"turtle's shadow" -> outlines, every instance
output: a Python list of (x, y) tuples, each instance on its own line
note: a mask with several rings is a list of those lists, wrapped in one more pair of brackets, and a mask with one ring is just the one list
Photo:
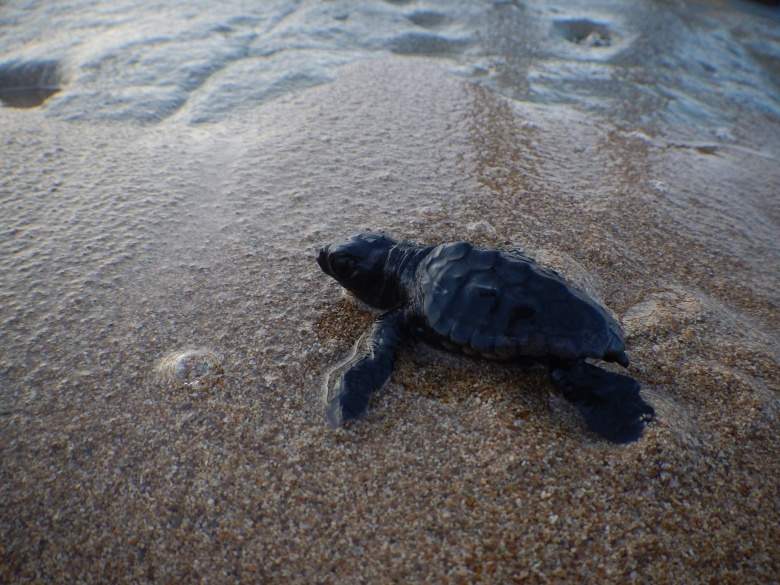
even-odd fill
[[(527, 363), (499, 362), (439, 350), (421, 341), (413, 340), (404, 344), (399, 353), (391, 380), (383, 389), (372, 397), (365, 415), (347, 424), (345, 429), (358, 436), (378, 432), (383, 433), (420, 415), (416, 411), (423, 400), (431, 400), (469, 415), (475, 404), (488, 405), (498, 424), (516, 428), (519, 420), (534, 425), (544, 425), (579, 433), (585, 429), (573, 407), (555, 398), (557, 393), (549, 379), (545, 366), (531, 361)], [(325, 308), (316, 325), (316, 333), (321, 341), (337, 342), (345, 355), (363, 333), (371, 326), (377, 315), (344, 298)], [(322, 372), (323, 383), (327, 374), (327, 369)]]
[[(550, 409), (550, 395), (557, 393), (548, 378), (546, 366), (531, 361), (527, 363), (499, 362), (450, 353), (432, 347), (423, 342), (418, 341), (409, 344), (399, 354), (393, 381), (403, 385), (408, 396), (401, 400), (395, 401), (394, 410), (399, 418), (405, 416), (407, 411), (419, 403), (420, 397), (463, 409), (466, 415), (476, 404), (489, 406), (499, 424), (513, 425), (519, 420), (554, 425), (557, 418)], [(382, 407), (382, 396), (371, 406)], [(391, 401), (392, 397), (387, 395), (386, 400)]]

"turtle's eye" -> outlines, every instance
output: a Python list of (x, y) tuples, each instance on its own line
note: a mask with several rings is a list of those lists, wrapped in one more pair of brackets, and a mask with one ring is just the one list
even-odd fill
[(336, 276), (343, 279), (349, 278), (353, 275), (356, 265), (354, 258), (342, 255), (338, 255), (333, 257), (331, 264), (333, 270)]

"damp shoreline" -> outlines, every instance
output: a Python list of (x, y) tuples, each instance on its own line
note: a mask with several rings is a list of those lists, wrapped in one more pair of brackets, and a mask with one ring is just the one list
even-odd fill
[[(150, 29), (134, 42), (124, 3), (113, 15), (90, 3), (96, 36), (92, 47), (67, 47), (63, 36), (46, 41), (65, 54), (58, 93), (32, 109), (0, 108), (0, 210), (0, 499), (0, 579), (12, 582), (407, 582), (770, 582), (780, 569), (777, 496), (780, 341), (777, 305), (780, 219), (776, 212), (780, 129), (767, 76), (750, 85), (754, 104), (741, 110), (723, 95), (686, 111), (700, 87), (670, 105), (627, 99), (613, 113), (578, 81), (547, 78), (575, 69), (601, 75), (632, 63), (658, 40), (609, 3), (566, 11), (546, 3), (479, 11), (372, 3), (384, 22), (365, 37), (389, 42), (368, 58), (332, 54), (329, 39), (367, 25), (364, 14), (333, 5), (261, 14), (181, 17), (197, 3), (177, 4), (183, 34), (154, 39), (155, 15), (135, 14)], [(316, 248), (370, 228), (424, 244), (467, 239), (482, 247), (521, 248), (599, 299), (618, 317), (625, 331), (632, 375), (659, 416), (638, 442), (621, 448), (597, 439), (541, 372), (452, 356), (410, 345), (402, 349), (394, 376), (359, 423), (335, 432), (324, 421), (321, 386), (326, 371), (343, 358), (376, 316), (351, 303), (315, 263)], [(321, 67), (301, 74), (306, 58), (261, 66), (252, 58), (229, 75), (217, 66), (198, 87), (159, 83), (181, 47), (252, 51), (265, 34), (283, 45), (304, 40)], [(750, 10), (706, 3), (662, 13), (650, 24), (689, 22), (693, 33), (670, 53), (670, 61), (739, 37), (738, 53), (753, 42), (734, 31), (753, 22)], [(31, 42), (46, 15), (71, 32), (87, 24), (66, 14), (19, 13), (0, 5), (20, 58), (41, 59)], [(509, 33), (525, 21), (548, 34), (553, 21), (578, 43), (545, 36), (548, 53), (522, 52)], [(409, 34), (412, 24), (455, 42), (445, 46)], [(149, 85), (128, 63), (147, 57), (155, 80)], [(664, 85), (700, 84), (706, 68)], [(764, 45), (750, 49), (765, 52), (778, 40), (758, 26)], [(714, 24), (725, 28), (719, 39), (701, 40)], [(234, 84), (243, 77), (258, 81), (256, 89)], [(117, 78), (111, 100), (101, 84)], [(704, 124), (717, 104), (724, 115)], [(582, 29), (582, 19), (608, 28)]]

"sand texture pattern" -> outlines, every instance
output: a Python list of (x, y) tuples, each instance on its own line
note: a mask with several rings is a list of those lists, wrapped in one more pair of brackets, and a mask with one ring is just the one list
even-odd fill
[[(151, 125), (66, 121), (39, 109), (0, 109), (0, 583), (774, 583), (780, 573), (780, 312), (779, 121), (770, 112), (747, 116), (730, 140), (702, 142), (647, 131), (574, 106), (513, 100), (450, 74), (441, 61), (413, 56), (391, 56), (344, 66), (332, 83), (295, 91), (209, 126), (170, 120)], [(521, 247), (601, 299), (624, 325), (633, 375), (659, 415), (639, 442), (615, 447), (593, 436), (540, 370), (527, 370), (446, 355), (419, 345), (405, 346), (392, 379), (361, 422), (334, 432), (323, 419), (322, 382), (327, 369), (344, 357), (374, 316), (348, 301), (315, 262), (315, 248), (368, 228), (428, 244), (463, 239), (488, 247)], [(434, 27), (435, 14), (416, 17)]]

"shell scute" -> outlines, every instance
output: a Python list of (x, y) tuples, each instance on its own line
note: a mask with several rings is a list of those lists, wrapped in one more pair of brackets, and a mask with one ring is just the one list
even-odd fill
[(450, 341), (459, 346), (463, 346), (467, 345), (470, 339), (473, 329), (470, 324), (462, 320), (460, 321), (455, 321), (452, 326), (449, 336)]
[(475, 329), (473, 332), (469, 342), (470, 347), (477, 353), (485, 356), (489, 356), (494, 354), (495, 346), (495, 337), (481, 329)]

